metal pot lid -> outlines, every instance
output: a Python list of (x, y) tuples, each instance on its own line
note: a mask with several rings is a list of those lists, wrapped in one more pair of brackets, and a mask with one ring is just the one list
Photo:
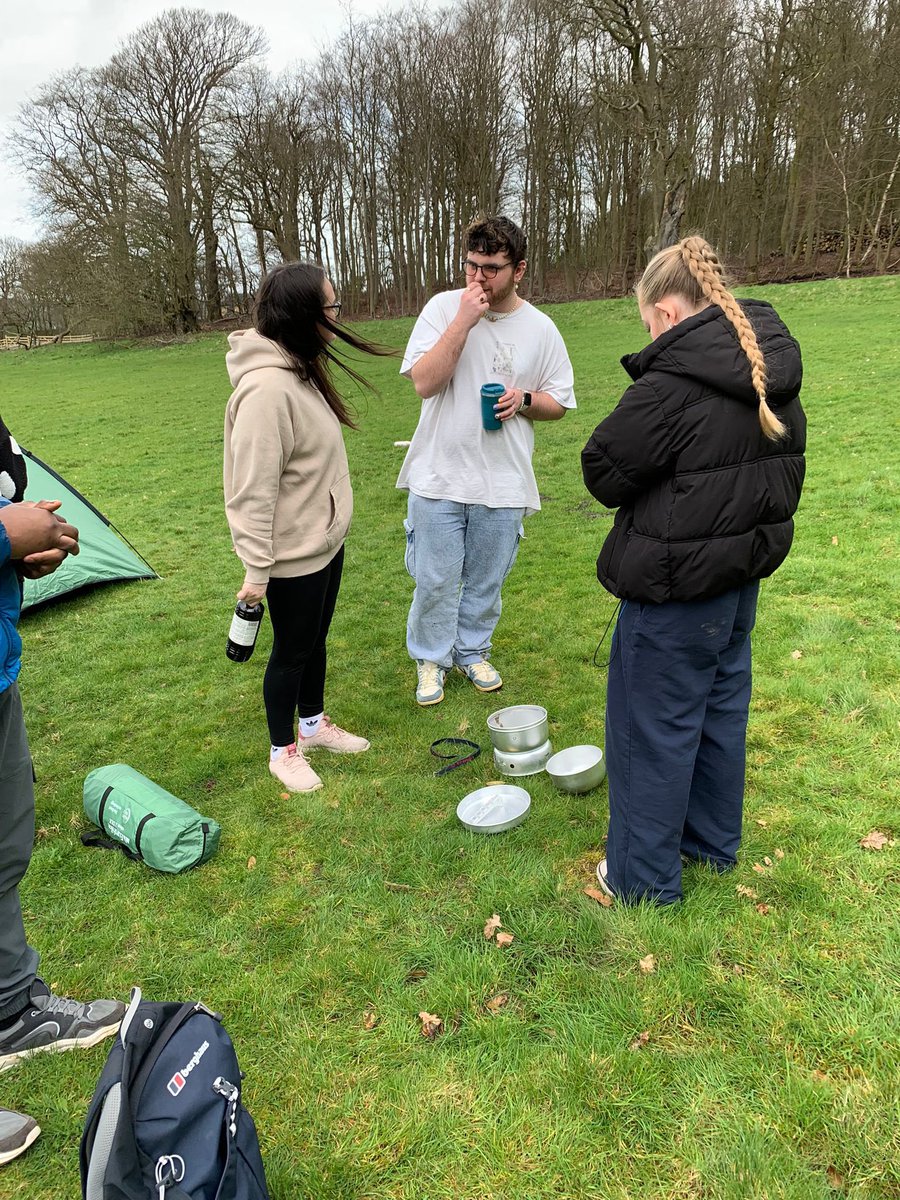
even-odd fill
[(457, 815), (464, 827), (473, 832), (482, 833), (498, 833), (515, 827), (523, 822), (527, 816), (531, 805), (529, 793), (523, 788), (509, 784), (495, 782), (471, 792), (462, 799), (457, 807)]

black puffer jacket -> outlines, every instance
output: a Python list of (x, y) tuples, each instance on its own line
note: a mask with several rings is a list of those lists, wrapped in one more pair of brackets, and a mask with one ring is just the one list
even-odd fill
[(733, 326), (715, 304), (667, 331), (639, 353), (622, 358), (623, 365), (634, 380), (613, 412), (595, 429), (581, 456), (587, 489), (605, 506), (619, 508), (598, 560), (598, 579), (617, 597), (652, 603), (693, 600), (714, 596), (774, 572), (787, 556), (793, 536), (793, 520), (804, 480), (805, 417), (798, 398), (803, 370), (798, 345), (769, 303), (749, 300), (741, 302), (756, 332), (768, 369), (767, 400), (788, 427), (788, 437), (774, 442), (762, 433), (749, 365)]

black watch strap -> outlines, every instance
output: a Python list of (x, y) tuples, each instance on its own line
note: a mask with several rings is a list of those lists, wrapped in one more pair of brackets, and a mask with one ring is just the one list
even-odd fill
[(523, 399), (522, 408), (529, 408), (532, 403), (532, 393), (529, 391), (523, 391)]

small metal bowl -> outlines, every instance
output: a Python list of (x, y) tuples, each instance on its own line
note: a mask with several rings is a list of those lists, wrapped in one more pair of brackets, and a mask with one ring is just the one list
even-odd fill
[(578, 745), (563, 750), (553, 755), (546, 763), (545, 770), (559, 790), (571, 793), (582, 793), (590, 791), (601, 783), (606, 773), (603, 752), (600, 748), (592, 745)]
[(502, 783), (493, 783), (467, 794), (457, 806), (457, 816), (466, 829), (476, 833), (498, 833), (516, 827), (526, 819), (531, 803), (529, 794), (524, 788)]
[(543, 707), (535, 705), (517, 705), (498, 710), (487, 717), (487, 725), (491, 741), (496, 750), (514, 752), (535, 749), (542, 747), (549, 737), (549, 731), (547, 711)]
[(499, 772), (506, 776), (528, 776), (536, 774), (544, 770), (546, 764), (553, 752), (552, 743), (548, 740), (542, 745), (534, 749), (518, 751), (505, 751), (494, 748), (493, 755), (495, 764)]

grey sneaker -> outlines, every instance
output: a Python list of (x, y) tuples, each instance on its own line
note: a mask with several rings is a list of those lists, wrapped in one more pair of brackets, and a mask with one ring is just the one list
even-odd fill
[(38, 978), (32, 986), (29, 1005), (12, 1025), (0, 1031), (0, 1072), (7, 1070), (18, 1060), (43, 1051), (58, 1052), (78, 1047), (90, 1047), (116, 1032), (126, 1011), (126, 1006), (117, 1000), (95, 1000), (85, 1004), (52, 994), (44, 981)]
[(615, 893), (609, 884), (607, 878), (607, 860), (603, 858), (596, 868), (596, 876), (601, 889), (608, 897), (615, 898)]
[(502, 687), (502, 678), (490, 662), (485, 659), (471, 664), (457, 664), (458, 668), (473, 684), (479, 692), (487, 693), (495, 691)]
[(444, 688), (445, 670), (433, 662), (425, 660), (416, 660), (417, 670), (416, 702), (421, 706), (428, 706), (441, 702), (444, 697)]
[(2, 1108), (0, 1108), (0, 1166), (22, 1154), (35, 1141), (41, 1131), (34, 1119), (26, 1115)]

